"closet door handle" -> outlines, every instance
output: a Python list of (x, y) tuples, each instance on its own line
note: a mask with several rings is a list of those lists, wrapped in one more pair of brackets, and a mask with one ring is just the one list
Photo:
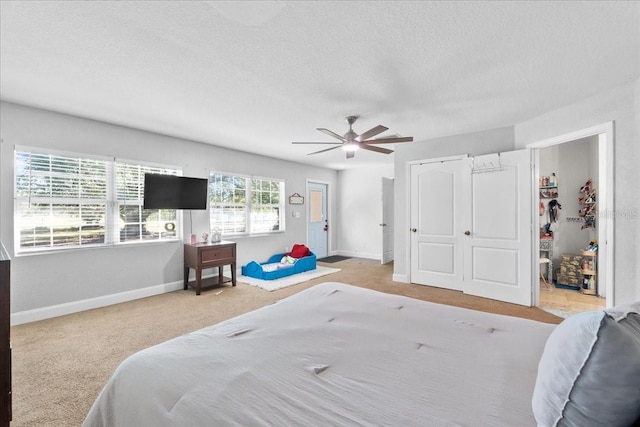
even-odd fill
[(470, 236), (471, 232), (467, 230), (467, 231), (464, 232), (465, 235)]
[(416, 231), (417, 233), (417, 229), (416, 228), (412, 228), (411, 231), (415, 233)]

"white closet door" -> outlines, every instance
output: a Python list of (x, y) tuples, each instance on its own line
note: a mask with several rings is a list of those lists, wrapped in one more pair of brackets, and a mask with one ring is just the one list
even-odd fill
[[(464, 222), (464, 274), (463, 289), (465, 293), (523, 305), (530, 306), (532, 301), (531, 287), (532, 249), (532, 205), (531, 162), (529, 149), (465, 159), (467, 173), (464, 174), (463, 193), (469, 207)], [(492, 164), (498, 168), (490, 168)]]
[(410, 223), (411, 249), (411, 281), (414, 283), (458, 290), (462, 290), (462, 257), (461, 220), (464, 209), (462, 194), (462, 160), (454, 160), (442, 162), (428, 163), (411, 166), (411, 219)]

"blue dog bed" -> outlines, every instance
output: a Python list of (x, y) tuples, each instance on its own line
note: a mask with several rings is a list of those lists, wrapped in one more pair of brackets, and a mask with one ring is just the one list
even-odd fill
[[(292, 264), (279, 264), (286, 253), (273, 255), (267, 262), (259, 263), (252, 261), (242, 267), (242, 275), (263, 280), (272, 280), (311, 270), (316, 269), (316, 255), (312, 253), (305, 257), (299, 258)], [(270, 271), (265, 271), (265, 267)]]

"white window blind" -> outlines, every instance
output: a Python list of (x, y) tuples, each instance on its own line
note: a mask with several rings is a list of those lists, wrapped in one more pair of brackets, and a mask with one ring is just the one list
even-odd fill
[(16, 235), (19, 249), (35, 249), (104, 244), (106, 236), (105, 224), (107, 212), (107, 161), (77, 158), (59, 155), (24, 152), (16, 152), (15, 175), (16, 214), (15, 219)]
[(250, 223), (251, 227), (251, 233), (262, 233), (281, 230), (281, 214), (284, 210), (282, 201), (284, 200), (284, 182), (275, 180), (256, 178), (252, 178), (251, 183), (251, 219)]
[(210, 174), (209, 184), (210, 218), (210, 225), (212, 230), (217, 229), (224, 235), (243, 234), (260, 234), (280, 231), (284, 231), (284, 181), (265, 178), (249, 177), (215, 172)]
[(224, 235), (246, 233), (248, 229), (247, 188), (247, 178), (241, 176), (227, 175), (219, 173), (210, 174), (209, 185), (210, 213), (210, 224), (212, 230), (216, 228)]
[(159, 240), (174, 239), (178, 237), (177, 231), (177, 210), (143, 209), (144, 183), (144, 177), (146, 173), (177, 175), (179, 171), (175, 169), (139, 165), (117, 162), (115, 168), (117, 203), (117, 214), (119, 219), (118, 228), (120, 242)]
[(145, 172), (179, 174), (179, 170), (166, 168), (145, 166), (109, 160), (87, 158), (83, 155), (50, 153), (37, 150), (17, 148), (15, 154), (15, 253), (22, 253), (94, 246), (100, 246), (139, 241), (160, 240), (171, 240), (179, 237), (177, 215), (175, 210), (142, 210)]

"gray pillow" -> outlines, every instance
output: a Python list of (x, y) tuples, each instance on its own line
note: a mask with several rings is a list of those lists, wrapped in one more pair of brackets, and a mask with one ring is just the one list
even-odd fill
[(640, 302), (603, 311), (592, 311), (571, 316), (558, 325), (547, 340), (539, 365), (532, 401), (534, 416), (539, 426), (574, 426), (578, 427), (601, 426), (631, 426), (640, 416)]

